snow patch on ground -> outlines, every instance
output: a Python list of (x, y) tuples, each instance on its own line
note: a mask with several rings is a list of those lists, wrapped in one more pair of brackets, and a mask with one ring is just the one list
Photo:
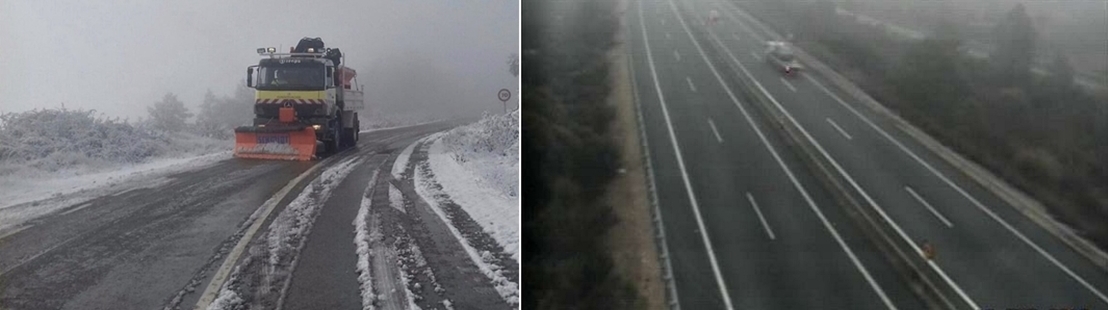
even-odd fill
[(428, 151), (430, 167), (442, 189), (453, 201), (459, 205), (518, 262), (520, 258), (520, 241), (519, 222), (520, 214), (519, 177), (520, 170), (519, 143), (519, 111), (507, 115), (487, 116), (477, 123), (453, 129), (434, 141)]
[[(367, 226), (369, 214), (372, 203), (371, 194), (377, 183), (377, 179), (379, 170), (375, 170), (365, 191), (357, 214), (353, 223), (355, 227), (355, 238), (356, 252), (358, 256), (357, 266), (358, 278), (360, 286), (362, 305), (363, 309), (368, 310), (376, 310), (373, 304), (377, 297), (373, 286), (371, 273), (370, 258), (370, 233)], [(379, 228), (375, 227), (376, 235), (380, 236)]]
[[(445, 223), (452, 223), (442, 208), (442, 201), (437, 200), (437, 192), (445, 193), (490, 235), (515, 261), (520, 262), (519, 204), (519, 111), (505, 115), (486, 116), (477, 123), (460, 127), (428, 138), (428, 164), (435, 180), (428, 180), (426, 173), (415, 173), (416, 192), (425, 200), (434, 204), (432, 208)], [(489, 264), (493, 256), (486, 251), (479, 251), (469, 244), (458, 229), (452, 225), (447, 226), (464, 247), (471, 259), (492, 282), (500, 295), (511, 304), (519, 304), (519, 285), (506, 278), (501, 272), (500, 267)], [(433, 186), (436, 182), (442, 186), (441, 191)]]
[(403, 213), (406, 213), (405, 204), (403, 196), (400, 190), (394, 185), (390, 183), (389, 188), (389, 193), (390, 205), (395, 209)]
[(405, 148), (401, 153), (396, 159), (392, 168), (391, 173), (394, 178), (400, 180), (408, 164), (408, 162), (413, 151), (415, 146), (419, 144), (422, 139), (421, 140), (414, 142)]
[(500, 273), (498, 266), (493, 266), (486, 261), (487, 252), (480, 252), (467, 242), (462, 234), (451, 222), (450, 218), (441, 207), (442, 202), (435, 199), (437, 191), (423, 173), (416, 173), (416, 192), (425, 200), (433, 204), (431, 209), (446, 223), (449, 229), (465, 250), (469, 257), (478, 267), (492, 282), (498, 293), (507, 301), (512, 304), (518, 304), (518, 284), (512, 282)]
[(298, 150), (288, 144), (276, 143), (264, 143), (262, 144), (258, 144), (252, 147), (239, 147), (238, 150), (243, 153), (260, 154), (291, 155), (295, 155), (300, 154)]
[(427, 121), (411, 124), (402, 125), (386, 127), (375, 128), (364, 130), (359, 131), (359, 133), (369, 133), (371, 132), (387, 130), (401, 128), (412, 127), (422, 125), (429, 124), (441, 121), (442, 120), (433, 120)]
[(138, 164), (120, 164), (112, 170), (82, 173), (72, 170), (59, 171), (54, 173), (33, 176), (19, 175), (8, 175), (0, 176), (0, 197), (4, 197), (0, 204), (0, 231), (19, 225), (27, 221), (86, 200), (101, 196), (143, 188), (148, 188), (162, 184), (169, 180), (164, 176), (184, 171), (199, 169), (231, 157), (231, 151), (225, 151), (205, 155), (177, 158), (166, 158)]

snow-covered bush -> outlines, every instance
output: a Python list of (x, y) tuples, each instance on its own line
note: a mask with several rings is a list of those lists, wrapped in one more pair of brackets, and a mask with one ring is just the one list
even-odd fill
[[(441, 140), (445, 147), (459, 164), (473, 168), (481, 177), (503, 193), (515, 196), (518, 192), (519, 180), (520, 114), (518, 110), (508, 114), (486, 114), (476, 123), (456, 128), (443, 135)], [(488, 169), (477, 168), (483, 166)]]
[(26, 168), (49, 171), (53, 171), (76, 166), (97, 166), (113, 163), (138, 163), (157, 156), (175, 155), (179, 153), (194, 154), (215, 151), (228, 143), (187, 134), (171, 134), (155, 130), (148, 125), (135, 125), (129, 122), (97, 115), (94, 110), (71, 110), (63, 109), (38, 109), (24, 112), (0, 114), (0, 175)]

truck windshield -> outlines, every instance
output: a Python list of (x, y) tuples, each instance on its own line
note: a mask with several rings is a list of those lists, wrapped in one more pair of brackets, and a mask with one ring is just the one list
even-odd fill
[(278, 65), (259, 66), (259, 77), (257, 89), (264, 90), (321, 90), (325, 89), (325, 67), (321, 64), (282, 64)]

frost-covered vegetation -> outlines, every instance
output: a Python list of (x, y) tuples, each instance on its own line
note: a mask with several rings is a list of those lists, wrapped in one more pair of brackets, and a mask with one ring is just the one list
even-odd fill
[(174, 157), (203, 154), (227, 149), (231, 146), (227, 141), (205, 138), (186, 132), (168, 132), (156, 129), (147, 122), (133, 122), (99, 115), (93, 110), (73, 110), (59, 108), (0, 114), (0, 176), (16, 174), (22, 175), (71, 169), (92, 169), (121, 164), (145, 162), (154, 157)]
[(519, 187), (519, 150), (520, 142), (519, 121), (520, 113), (517, 111), (509, 114), (494, 115), (486, 114), (479, 122), (466, 126), (459, 127), (442, 136), (441, 141), (456, 162), (463, 166), (471, 168), (482, 179), (502, 194), (513, 197), (518, 197)]

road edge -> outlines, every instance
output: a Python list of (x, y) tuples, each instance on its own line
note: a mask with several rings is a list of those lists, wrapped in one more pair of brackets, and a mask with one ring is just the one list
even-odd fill
[[(611, 126), (612, 133), (618, 137), (621, 161), (620, 174), (610, 183), (604, 199), (612, 205), (617, 221), (610, 231), (607, 242), (613, 245), (612, 259), (616, 263), (616, 271), (631, 282), (645, 309), (680, 309), (672, 274), (661, 215), (656, 196), (653, 174), (636, 84), (634, 80), (632, 47), (627, 32), (630, 22), (626, 14), (630, 10), (631, 0), (617, 0), (616, 11), (619, 27), (615, 34), (615, 45), (607, 54), (613, 72), (608, 81), (613, 88), (606, 103), (615, 108), (615, 118)], [(632, 243), (624, 242), (630, 239)]]

